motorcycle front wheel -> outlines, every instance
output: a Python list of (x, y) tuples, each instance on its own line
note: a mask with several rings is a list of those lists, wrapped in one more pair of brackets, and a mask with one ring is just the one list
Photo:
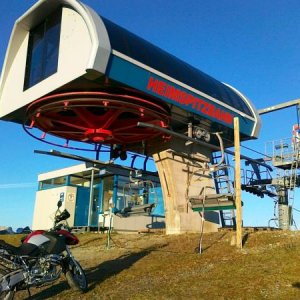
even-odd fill
[(0, 300), (12, 300), (14, 298), (15, 292), (16, 291), (11, 290), (9, 291), (1, 292), (0, 295)]
[[(12, 300), (14, 297), (15, 293), (15, 289), (11, 290), (5, 291), (0, 292), (0, 300)], [(5, 271), (4, 273), (3, 270), (0, 270), (0, 285), (3, 285), (4, 285), (4, 282), (1, 281), (1, 277), (5, 275)], [(1, 286), (0, 286), (0, 290), (1, 290)]]
[(69, 285), (71, 289), (76, 290), (83, 291), (83, 292), (87, 290), (88, 285), (85, 273), (80, 265), (77, 261), (73, 259), (69, 259), (68, 262), (67, 268), (65, 274), (68, 284)]

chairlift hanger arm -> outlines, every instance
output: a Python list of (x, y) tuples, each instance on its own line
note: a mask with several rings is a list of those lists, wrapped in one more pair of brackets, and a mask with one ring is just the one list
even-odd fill
[[(141, 127), (152, 128), (156, 130), (160, 131), (168, 135), (174, 136), (196, 144), (205, 147), (212, 149), (214, 151), (221, 151), (220, 147), (201, 141), (191, 137), (189, 137), (183, 134), (181, 134), (165, 128), (151, 124), (143, 122), (138, 122), (137, 125)], [(241, 159), (243, 159), (254, 163), (262, 166), (266, 168), (271, 171), (273, 171), (272, 167), (267, 164), (263, 162), (258, 161), (249, 157), (242, 155), (241, 154)], [(234, 155), (234, 152), (224, 148), (224, 152), (231, 155)]]
[(300, 105), (300, 99), (296, 99), (294, 100), (293, 100), (279, 104), (265, 108), (257, 110), (259, 111), (257, 112), (261, 115), (272, 112), (283, 109), (298, 105)]
[(58, 151), (54, 150), (46, 151), (38, 150), (34, 150), (34, 153), (48, 155), (59, 157), (66, 158), (83, 162), (95, 164), (95, 167), (100, 167), (109, 165), (109, 163), (105, 163), (98, 160), (96, 160), (88, 158), (82, 156), (76, 155), (71, 154)]
[[(127, 172), (133, 171), (137, 169), (136, 168), (132, 168), (130, 167), (124, 166), (109, 162), (104, 162), (77, 155), (66, 153), (55, 150), (46, 151), (38, 150), (34, 150), (34, 153), (48, 155), (52, 156), (65, 158), (79, 161), (91, 164), (92, 166), (96, 168), (107, 167), (121, 169)], [(141, 170), (142, 173), (146, 175), (156, 175), (156, 172), (147, 171), (145, 170)]]

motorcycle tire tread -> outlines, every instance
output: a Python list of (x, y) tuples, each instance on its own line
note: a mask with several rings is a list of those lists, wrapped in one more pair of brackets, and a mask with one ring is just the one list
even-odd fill
[(76, 291), (80, 291), (83, 292), (87, 291), (88, 285), (87, 287), (87, 283), (85, 287), (80, 287), (76, 281), (74, 280), (73, 275), (71, 271), (67, 271), (65, 275), (67, 280), (68, 284), (72, 290)]
[[(83, 274), (84, 282), (84, 286), (80, 286), (78, 282), (74, 279), (73, 273), (71, 269), (66, 270), (65, 274), (68, 284), (72, 290), (74, 290), (83, 292), (87, 291), (88, 287), (88, 285), (86, 277), (83, 270), (80, 265), (80, 272), (84, 273)], [(76, 268), (76, 266), (70, 266), (72, 269), (72, 267)]]

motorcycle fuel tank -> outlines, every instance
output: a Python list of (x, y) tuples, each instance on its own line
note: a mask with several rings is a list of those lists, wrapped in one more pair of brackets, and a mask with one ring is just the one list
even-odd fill
[(65, 236), (59, 234), (55, 232), (46, 232), (41, 230), (37, 230), (29, 235), (27, 237), (24, 241), (24, 243), (28, 243), (36, 245), (38, 247), (48, 253), (57, 254), (62, 252), (65, 250), (66, 242)]

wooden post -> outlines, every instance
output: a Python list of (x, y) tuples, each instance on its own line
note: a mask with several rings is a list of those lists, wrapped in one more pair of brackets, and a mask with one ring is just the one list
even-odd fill
[(235, 116), (234, 121), (234, 136), (235, 158), (235, 192), (236, 198), (235, 196), (236, 212), (236, 247), (242, 249), (242, 215), (241, 194), (241, 175), (240, 154), (240, 139), (239, 122), (239, 118)]

